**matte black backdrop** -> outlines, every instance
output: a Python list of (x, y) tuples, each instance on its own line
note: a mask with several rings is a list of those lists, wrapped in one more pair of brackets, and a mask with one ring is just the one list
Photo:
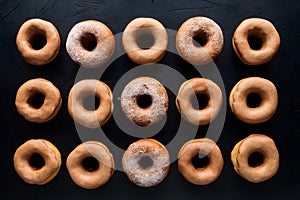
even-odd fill
[[(0, 199), (18, 199), (24, 197), (35, 199), (61, 199), (65, 198), (80, 199), (125, 199), (129, 198), (134, 199), (183, 199), (225, 198), (236, 199), (260, 199), (268, 197), (275, 199), (294, 199), (300, 196), (300, 163), (299, 158), (300, 120), (300, 75), (299, 48), (300, 28), (299, 24), (300, 17), (299, 13), (300, 1), (271, 1), (249, 0), (242, 1), (226, 0), (176, 0), (158, 0), (130, 1), (122, 0), (106, 1), (100, 0), (72, 1), (42, 0), (38, 1), (28, 0), (0, 0), (0, 52), (1, 68), (0, 89), (1, 93), (0, 102)], [(69, 57), (65, 48), (66, 37), (73, 25), (80, 21), (88, 19), (95, 19), (106, 23), (114, 33), (122, 32), (129, 21), (140, 16), (157, 18), (167, 28), (175, 30), (187, 19), (193, 16), (206, 16), (212, 18), (221, 26), (225, 39), (224, 49), (220, 55), (215, 61), (221, 73), (225, 84), (227, 97), (235, 84), (242, 78), (252, 76), (259, 76), (269, 79), (277, 86), (279, 97), (278, 109), (274, 117), (268, 122), (258, 125), (248, 125), (236, 119), (228, 108), (225, 126), (218, 142), (224, 156), (225, 164), (222, 174), (215, 183), (205, 186), (195, 186), (186, 181), (177, 171), (177, 164), (173, 163), (169, 174), (165, 181), (158, 186), (151, 188), (141, 188), (129, 182), (123, 173), (117, 171), (109, 182), (102, 187), (94, 190), (83, 190), (73, 183), (68, 174), (65, 165), (66, 158), (70, 151), (80, 143), (74, 124), (67, 111), (67, 99), (68, 93), (74, 82), (78, 67)], [(270, 136), (275, 140), (281, 157), (279, 170), (277, 175), (268, 181), (257, 184), (248, 183), (234, 172), (230, 159), (230, 152), (237, 142), (252, 133), (262, 133)], [(231, 40), (234, 30), (242, 20), (251, 17), (260, 17), (268, 19), (275, 25), (281, 37), (281, 46), (277, 55), (272, 61), (264, 65), (251, 67), (240, 62), (233, 50)], [(25, 184), (13, 169), (13, 154), (20, 144), (31, 138), (44, 138), (53, 142), (61, 151), (63, 163), (59, 174), (50, 182), (43, 186), (36, 186)], [(56, 60), (45, 66), (39, 67), (31, 66), (24, 62), (17, 49), (15, 42), (15, 38), (19, 28), (24, 21), (36, 17), (52, 21), (59, 31), (61, 38), (61, 49)], [(14, 103), (16, 92), (19, 86), (27, 80), (36, 77), (43, 77), (53, 82), (61, 91), (63, 102), (61, 110), (53, 120), (44, 124), (35, 124), (27, 122), (17, 113)], [(113, 63), (101, 79), (113, 87), (120, 76), (135, 65), (124, 55), (117, 62)], [(161, 62), (168, 64), (178, 70), (187, 77), (198, 76), (189, 72), (186, 61), (168, 52)], [(114, 121), (110, 120), (104, 127), (105, 131), (109, 133), (114, 141), (124, 148), (133, 141), (114, 126)], [(169, 112), (171, 119), (180, 117), (173, 103), (175, 98), (174, 94), (169, 94), (171, 103)], [(165, 144), (168, 140), (162, 137), (154, 136)], [(201, 137), (206, 134), (201, 132), (204, 128), (200, 128), (197, 137)]]

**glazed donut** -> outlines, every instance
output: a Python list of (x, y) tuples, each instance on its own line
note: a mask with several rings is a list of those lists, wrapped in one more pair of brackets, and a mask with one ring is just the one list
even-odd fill
[[(250, 18), (243, 21), (237, 28), (234, 33), (232, 40), (233, 47), (236, 53), (243, 63), (250, 65), (260, 65), (270, 61), (276, 54), (279, 48), (280, 44), (280, 37), (278, 33), (272, 23), (264, 19), (256, 18)], [(254, 48), (250, 46), (249, 41), (250, 37), (258, 38), (261, 42), (261, 47), (256, 47)]]
[(115, 48), (115, 40), (113, 35), (110, 29), (104, 24), (98, 21), (92, 20), (88, 20), (76, 24), (71, 30), (68, 35), (66, 43), (66, 48), (69, 55), (73, 61), (81, 66), (88, 68), (94, 68), (99, 67), (105, 64), (112, 56), (114, 52)]
[[(222, 31), (218, 24), (217, 24), (212, 20), (206, 17), (193, 17), (184, 22), (180, 27), (176, 36), (176, 47), (178, 52), (183, 59), (194, 65), (203, 65), (208, 63), (215, 59), (219, 55), (222, 50), (224, 41)], [(198, 38), (201, 42), (196, 41)]]
[(26, 182), (30, 184), (44, 185), (54, 178), (57, 174), (60, 168), (61, 164), (61, 156), (58, 150), (53, 144), (46, 140), (40, 139), (31, 139), (26, 142), (19, 147), (16, 151), (14, 155), (14, 167), (19, 176)]
[[(112, 93), (109, 87), (103, 82), (97, 80), (91, 79), (88, 79), (77, 82), (72, 88), (69, 93), (68, 102), (68, 109), (70, 114), (74, 120), (83, 126), (90, 128), (97, 128), (101, 126), (107, 122), (111, 116), (113, 109), (113, 98)], [(94, 96), (99, 99), (100, 103), (98, 107), (94, 110), (88, 110), (84, 105), (84, 100), (90, 96)]]
[(170, 159), (169, 154), (166, 148), (159, 142), (153, 139), (140, 139), (130, 145), (124, 154), (122, 161), (123, 169), (126, 175), (129, 179), (131, 181), (135, 184), (142, 187), (151, 187), (157, 185), (163, 181), (166, 177), (169, 171)]
[[(94, 189), (99, 187), (103, 185), (109, 181), (114, 172), (114, 162), (113, 157), (108, 148), (103, 144), (99, 142), (93, 141), (89, 141), (81, 144), (76, 147), (69, 155), (67, 159), (66, 165), (71, 178), (76, 184), (83, 188), (88, 189)], [(93, 159), (93, 160), (89, 162), (88, 159)], [(96, 165), (92, 162), (95, 161)]]
[[(247, 180), (254, 183), (258, 183), (266, 180), (274, 176), (277, 172), (279, 165), (279, 154), (275, 144), (273, 140), (267, 136), (259, 134), (253, 134), (237, 143), (231, 153), (231, 159), (234, 166), (234, 170), (241, 176)], [(261, 163), (256, 166), (251, 166), (249, 163), (249, 158), (253, 153), (257, 153), (261, 154), (263, 158)]]
[(140, 77), (133, 80), (126, 85), (122, 93), (120, 98), (122, 110), (123, 110), (127, 118), (134, 122), (136, 124), (140, 126), (146, 126), (157, 122), (161, 120), (166, 114), (168, 107), (168, 96), (166, 91), (163, 85), (155, 79), (148, 77)]
[[(191, 140), (183, 145), (179, 152), (178, 157), (178, 169), (180, 173), (184, 176), (186, 180), (196, 185), (206, 185), (216, 180), (219, 176), (222, 170), (224, 165), (224, 161), (221, 152), (219, 148), (214, 141), (207, 138), (203, 138), (201, 139), (197, 139)], [(207, 156), (209, 160), (208, 164), (202, 168), (197, 168), (193, 165), (192, 161), (193, 157), (194, 157), (200, 154)]]
[[(123, 33), (122, 40), (123, 46), (129, 58), (134, 62), (140, 64), (155, 63), (162, 59), (165, 54), (168, 42), (168, 36), (167, 32), (162, 24), (158, 21), (152, 18), (136, 18), (129, 23), (126, 27)], [(154, 39), (154, 43), (149, 49), (144, 49), (139, 46), (137, 40), (143, 35), (151, 35)]]
[[(194, 78), (184, 82), (181, 86), (178, 93), (176, 100), (176, 105), (178, 110), (186, 120), (193, 124), (198, 125), (204, 125), (209, 123), (215, 119), (219, 112), (222, 106), (222, 93), (220, 88), (215, 83), (208, 79), (202, 78)], [(193, 106), (191, 102), (192, 98), (196, 94), (203, 94), (208, 100), (207, 106), (205, 108), (200, 110), (196, 110)]]
[[(18, 90), (16, 95), (15, 104), (18, 111), (20, 115), (21, 115), (27, 120), (31, 122), (40, 123), (46, 122), (50, 120), (55, 117), (61, 107), (62, 101), (59, 89), (56, 88), (50, 81), (40, 78), (35, 78), (37, 79), (32, 79), (24, 83)], [(43, 96), (44, 100), (41, 106), (37, 106), (33, 104), (34, 99), (39, 96)]]
[(46, 64), (54, 60), (58, 53), (60, 48), (60, 38), (59, 34), (57, 30), (53, 24), (47, 21), (40, 19), (30, 19), (23, 24), (20, 28), (16, 38), (17, 47), (21, 55), (27, 63), (34, 65), (41, 65)]
[[(274, 114), (277, 108), (278, 100), (277, 92), (276, 88), (272, 82), (266, 79), (258, 77), (252, 77), (246, 78), (241, 80), (235, 85), (230, 94), (229, 103), (232, 111), (238, 119), (244, 122), (251, 124), (256, 124), (264, 122), (270, 119)], [(258, 94), (261, 100), (260, 104), (256, 107), (252, 108), (247, 105), (247, 99), (250, 94)]]

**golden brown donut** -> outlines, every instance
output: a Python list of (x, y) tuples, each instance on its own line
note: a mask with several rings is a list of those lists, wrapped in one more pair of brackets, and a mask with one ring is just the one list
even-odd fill
[[(123, 33), (122, 40), (123, 46), (129, 58), (134, 62), (140, 64), (155, 63), (162, 59), (165, 54), (168, 42), (168, 36), (167, 32), (162, 24), (158, 21), (152, 18), (136, 18), (129, 23), (126, 27)], [(140, 36), (146, 34), (153, 35), (154, 41), (153, 46), (148, 49), (143, 49), (137, 45), (137, 41)]]
[[(68, 102), (68, 109), (70, 114), (74, 120), (83, 126), (90, 128), (96, 128), (103, 125), (108, 121), (111, 116), (113, 109), (113, 96), (111, 91), (109, 87), (105, 83), (98, 80), (91, 79), (88, 79), (77, 82), (72, 88), (69, 93)], [(84, 107), (84, 100), (90, 96), (94, 96), (99, 99), (100, 102), (99, 107), (94, 110), (89, 110)]]
[[(206, 138), (198, 139), (191, 140), (184, 144), (180, 150), (178, 156), (178, 169), (180, 173), (184, 176), (186, 180), (196, 185), (206, 185), (216, 180), (219, 176), (222, 170), (224, 165), (224, 161), (220, 150), (216, 143), (210, 139)], [(202, 168), (195, 168), (192, 162), (192, 158), (200, 154), (204, 155), (208, 157), (209, 161), (208, 165)]]
[[(213, 21), (213, 20), (206, 17), (193, 17), (184, 22), (180, 27), (176, 36), (176, 47), (178, 52), (182, 58), (192, 64), (197, 65), (203, 65), (208, 63), (215, 59), (219, 55), (222, 50), (224, 41), (222, 31), (218, 24)], [(195, 45), (196, 39), (200, 39), (202, 42)]]
[(127, 118), (134, 122), (136, 124), (140, 126), (146, 126), (157, 122), (161, 120), (166, 114), (168, 107), (168, 96), (166, 91), (164, 87), (160, 82), (155, 79), (148, 77), (140, 77), (133, 80), (126, 85), (121, 95), (121, 106)]
[[(215, 83), (208, 79), (202, 78), (194, 78), (184, 82), (181, 86), (178, 93), (176, 100), (176, 105), (178, 110), (183, 116), (187, 121), (196, 125), (204, 125), (209, 123), (215, 119), (219, 112), (221, 108), (222, 104), (222, 93), (220, 88)], [(207, 106), (203, 109), (197, 111), (193, 106), (191, 102), (192, 97), (197, 94), (201, 94), (205, 95), (208, 100)]]
[[(114, 172), (114, 162), (113, 157), (108, 148), (103, 144), (99, 142), (95, 141), (89, 141), (81, 144), (76, 147), (69, 155), (66, 163), (69, 174), (73, 181), (78, 185), (83, 188), (88, 189), (94, 189), (99, 187), (103, 185), (109, 181)], [(84, 166), (84, 161), (89, 158), (92, 158), (98, 161), (98, 165), (95, 169), (94, 166)]]
[(122, 161), (123, 169), (126, 175), (129, 179), (131, 181), (135, 184), (142, 187), (151, 187), (157, 185), (163, 181), (166, 177), (169, 171), (170, 159), (169, 154), (166, 148), (159, 142), (153, 139), (140, 139), (130, 145), (124, 154)]
[[(59, 89), (56, 88), (50, 81), (40, 78), (35, 78), (37, 79), (32, 79), (26, 82), (18, 89), (16, 97), (15, 102), (16, 107), (20, 115), (22, 115), (27, 121), (38, 123), (42, 123), (50, 120), (55, 117), (61, 107), (62, 101)], [(44, 95), (44, 101), (41, 107), (37, 108), (32, 104), (32, 100), (37, 96), (36, 95)]]
[[(25, 22), (20, 28), (16, 38), (16, 43), (19, 51), (26, 62), (33, 65), (41, 65), (46, 64), (54, 60), (58, 53), (60, 48), (60, 38), (59, 34), (57, 30), (53, 24), (47, 21), (40, 19), (31, 19)], [(46, 40), (46, 44), (42, 47), (35, 47), (33, 44), (38, 38), (42, 38)]]
[[(230, 94), (229, 103), (232, 111), (238, 119), (244, 122), (251, 124), (256, 124), (264, 122), (270, 119), (274, 114), (277, 108), (278, 100), (277, 92), (276, 88), (272, 82), (266, 79), (258, 77), (252, 77), (246, 78), (241, 80), (235, 85)], [(258, 94), (261, 99), (260, 105), (254, 108), (247, 106), (247, 99), (249, 94)]]
[[(237, 28), (234, 33), (232, 40), (233, 47), (236, 53), (243, 63), (250, 65), (258, 65), (263, 64), (270, 61), (276, 54), (279, 48), (280, 44), (280, 37), (277, 31), (271, 22), (267, 20), (259, 18), (250, 18), (243, 21)], [(252, 49), (249, 43), (249, 37), (255, 37), (260, 39), (262, 44), (260, 49)]]
[(114, 52), (115, 48), (115, 40), (113, 35), (110, 29), (104, 24), (98, 21), (92, 20), (88, 20), (76, 24), (70, 31), (67, 38), (66, 45), (67, 52), (74, 62), (84, 67), (89, 68), (94, 68), (103, 66), (112, 56)]
[[(26, 142), (19, 147), (16, 151), (14, 155), (14, 167), (19, 176), (26, 182), (30, 184), (44, 185), (54, 178), (57, 174), (60, 168), (61, 164), (61, 156), (58, 150), (53, 144), (46, 140), (40, 139), (31, 139)], [(42, 160), (39, 162), (37, 158), (38, 157)]]
[[(247, 180), (254, 183), (258, 183), (266, 180), (274, 176), (277, 172), (279, 165), (279, 154), (275, 144), (273, 140), (267, 136), (259, 134), (253, 134), (237, 143), (231, 153), (231, 159), (234, 166), (234, 170), (241, 176)], [(263, 157), (263, 160), (261, 164), (257, 166), (249, 166), (249, 156), (256, 152), (260, 153)]]

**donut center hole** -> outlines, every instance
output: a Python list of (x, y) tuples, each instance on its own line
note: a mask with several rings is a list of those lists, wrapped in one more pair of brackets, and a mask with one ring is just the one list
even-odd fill
[(33, 36), (31, 39), (30, 43), (33, 49), (35, 50), (39, 50), (41, 49), (46, 45), (47, 41), (47, 40), (44, 34), (40, 33), (38, 33), (34, 35)]
[(192, 37), (193, 41), (193, 45), (196, 47), (202, 47), (206, 45), (208, 41), (208, 37), (207, 33), (200, 31), (197, 33)]
[(248, 165), (251, 167), (257, 167), (261, 165), (264, 161), (264, 156), (259, 152), (254, 152), (251, 154), (250, 155), (248, 159)]
[(209, 158), (204, 154), (200, 153), (196, 155), (192, 158), (192, 163), (195, 168), (202, 168), (206, 167), (209, 163)]
[(41, 108), (44, 103), (45, 99), (45, 97), (42, 93), (36, 92), (38, 93), (33, 94), (27, 103), (34, 108), (37, 109)]
[(38, 153), (34, 153), (30, 158), (29, 160), (29, 164), (33, 169), (38, 170), (42, 168), (44, 165), (45, 167), (45, 161), (43, 157), (39, 154)]
[(143, 108), (147, 108), (151, 106), (152, 104), (152, 98), (151, 96), (147, 94), (142, 94), (144, 95), (140, 95), (136, 97), (136, 100), (137, 104), (139, 107), (145, 109)]
[(138, 164), (139, 162), (140, 167), (143, 167), (141, 168), (146, 169), (153, 166), (153, 160), (148, 156), (144, 156), (139, 160)]
[(254, 50), (260, 50), (262, 47), (262, 43), (263, 45), (262, 39), (256, 36), (249, 36), (248, 38), (248, 42), (251, 49)]
[(152, 35), (148, 34), (141, 34), (137, 39), (137, 43), (140, 48), (143, 49), (150, 49), (154, 44), (154, 37)]
[(206, 95), (204, 94), (196, 94), (196, 95), (192, 97), (191, 101), (193, 108), (201, 110), (207, 107), (208, 103), (208, 100)]
[(260, 95), (259, 95), (255, 93), (250, 93), (247, 97), (247, 106), (251, 108), (255, 108), (260, 106), (261, 102), (261, 98)]
[(88, 51), (92, 51), (96, 48), (97, 44), (97, 39), (95, 35), (91, 33), (84, 33), (80, 38), (80, 42), (83, 48)]
[(91, 172), (95, 171), (99, 169), (99, 163), (97, 159), (93, 157), (87, 157), (82, 161), (82, 165), (85, 170), (89, 172)]
[(96, 110), (100, 105), (100, 100), (97, 96), (91, 95), (92, 96), (87, 96), (84, 100), (83, 104), (86, 109), (92, 111)]

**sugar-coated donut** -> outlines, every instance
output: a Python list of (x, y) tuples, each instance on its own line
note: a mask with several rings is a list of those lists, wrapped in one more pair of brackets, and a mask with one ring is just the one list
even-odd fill
[[(208, 63), (215, 59), (219, 55), (222, 50), (224, 41), (222, 31), (218, 24), (211, 19), (204, 17), (193, 17), (184, 22), (180, 27), (177, 34), (176, 39), (176, 46), (177, 50), (181, 57), (192, 64), (197, 65), (203, 65)], [(197, 41), (198, 38), (201, 41), (200, 44)]]
[[(152, 18), (136, 18), (129, 23), (126, 27), (123, 33), (122, 40), (123, 46), (129, 58), (134, 62), (140, 64), (155, 63), (162, 59), (165, 54), (168, 42), (168, 35), (166, 30), (162, 24), (158, 21)], [(137, 40), (144, 34), (153, 36), (154, 40), (154, 45), (147, 49), (142, 49), (138, 44)]]
[(155, 79), (148, 77), (140, 77), (133, 80), (126, 85), (121, 95), (121, 106), (127, 118), (134, 122), (136, 124), (140, 126), (146, 126), (157, 122), (161, 120), (166, 114), (168, 107), (168, 96), (166, 91), (164, 87), (160, 82)]
[[(176, 100), (176, 105), (178, 110), (187, 121), (196, 125), (204, 125), (209, 123), (215, 119), (219, 112), (222, 106), (222, 93), (220, 87), (212, 81), (208, 79), (202, 78), (194, 78), (184, 82), (181, 86), (178, 93)], [(206, 108), (200, 110), (196, 110), (193, 106), (191, 101), (193, 96), (197, 94), (204, 94), (208, 101)]]
[[(272, 177), (277, 173), (279, 165), (279, 154), (275, 144), (273, 140), (267, 136), (260, 134), (253, 134), (237, 143), (231, 153), (231, 159), (234, 166), (234, 170), (241, 176), (247, 180), (254, 183), (258, 183), (267, 180)], [(263, 161), (257, 166), (250, 166), (249, 161), (249, 157), (254, 153), (259, 153), (263, 156)]]
[[(241, 80), (235, 85), (230, 94), (229, 103), (232, 111), (238, 119), (244, 122), (251, 124), (256, 124), (264, 122), (270, 119), (274, 114), (276, 110), (278, 102), (278, 97), (276, 88), (272, 82), (266, 79), (258, 77), (252, 77), (246, 78)], [(247, 99), (250, 94), (258, 94), (261, 100), (260, 104), (256, 107), (252, 108), (247, 105)]]
[[(47, 21), (40, 19), (34, 18), (36, 19), (31, 19), (25, 22), (20, 28), (16, 38), (16, 43), (19, 51), (26, 62), (33, 65), (41, 65), (46, 64), (54, 60), (58, 53), (60, 48), (60, 38), (59, 34), (57, 30), (53, 24)], [(45, 44), (43, 44), (43, 40), (45, 40)], [(35, 42), (40, 43), (35, 45)]]
[[(250, 65), (258, 65), (263, 64), (270, 61), (276, 54), (279, 48), (280, 44), (280, 37), (277, 31), (271, 22), (267, 20), (259, 18), (250, 18), (243, 21), (237, 28), (234, 33), (232, 40), (233, 47), (236, 53), (243, 63)], [(261, 42), (261, 47), (258, 47), (258, 49), (253, 49), (250, 45), (248, 40), (252, 37), (257, 37)]]
[(73, 61), (81, 66), (88, 68), (93, 68), (100, 67), (107, 63), (112, 56), (114, 52), (115, 48), (115, 40), (113, 35), (110, 29), (104, 24), (98, 21), (94, 20), (88, 20), (76, 24), (71, 30), (68, 35), (66, 43), (66, 48), (69, 55)]
[[(23, 116), (27, 121), (38, 123), (42, 123), (50, 120), (55, 117), (61, 107), (62, 101), (59, 89), (56, 88), (50, 81), (40, 78), (35, 78), (37, 79), (32, 79), (24, 83), (18, 90), (16, 95), (15, 104), (19, 114)], [(44, 96), (44, 100), (43, 104), (39, 107), (35, 107), (33, 104), (33, 99), (37, 96), (35, 95), (40, 95)]]
[[(103, 144), (99, 142), (95, 141), (89, 141), (81, 144), (76, 147), (69, 155), (67, 159), (66, 165), (71, 178), (78, 185), (83, 188), (88, 189), (94, 189), (99, 187), (103, 185), (109, 181), (114, 172), (114, 160), (112, 155), (107, 147)], [(95, 159), (98, 165), (94, 167), (92, 163), (85, 165), (85, 161), (90, 158)]]
[(129, 179), (131, 181), (135, 184), (142, 187), (151, 187), (157, 185), (163, 181), (166, 177), (169, 171), (170, 159), (169, 154), (166, 148), (159, 142), (153, 139), (140, 139), (130, 145), (126, 151), (123, 156), (122, 163), (124, 171), (126, 175)]
[(46, 140), (40, 139), (31, 139), (26, 142), (19, 147), (16, 151), (14, 155), (14, 167), (19, 176), (26, 182), (30, 184), (44, 185), (54, 178), (57, 174), (60, 168), (61, 164), (61, 156), (58, 150), (53, 144)]
[[(77, 82), (72, 88), (69, 93), (68, 102), (68, 109), (70, 114), (74, 120), (83, 126), (90, 128), (96, 128), (104, 124), (108, 121), (112, 114), (113, 108), (113, 96), (111, 91), (109, 87), (105, 83), (98, 80), (91, 79), (88, 79)], [(94, 96), (99, 99), (100, 103), (98, 107), (94, 110), (89, 110), (85, 108), (84, 103), (85, 99), (90, 96)]]
[[(210, 183), (216, 180), (219, 176), (222, 170), (224, 165), (224, 161), (220, 150), (216, 143), (210, 139), (206, 138), (200, 139), (195, 139), (188, 142), (183, 145), (179, 152), (178, 157), (178, 169), (181, 174), (185, 177), (185, 179), (194, 184), (199, 185), (205, 185)], [(194, 157), (200, 154), (207, 156), (209, 160), (208, 164), (202, 168), (197, 168), (193, 165), (192, 161), (193, 157)]]

